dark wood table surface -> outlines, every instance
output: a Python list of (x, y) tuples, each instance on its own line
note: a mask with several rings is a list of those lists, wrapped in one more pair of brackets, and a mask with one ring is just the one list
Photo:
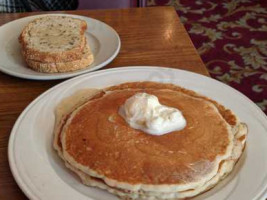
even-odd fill
[[(92, 10), (57, 12), (58, 13), (67, 13), (81, 15), (91, 17), (102, 21), (113, 27), (119, 33), (121, 40), (121, 49), (117, 57), (103, 69), (112, 68), (112, 67), (144, 65), (161, 66), (187, 70), (209, 76), (208, 72), (192, 43), (185, 29), (181, 23), (174, 9), (170, 7), (156, 7), (152, 8), (140, 8), (113, 10)], [(9, 199), (7, 200), (27, 199), (25, 195), (20, 190), (12, 176), (9, 166), (7, 157), (8, 141), (11, 130), (17, 118), (30, 102), (43, 92), (64, 80), (48, 81), (36, 81), (21, 79), (4, 74), (0, 72), (0, 200)], [(34, 13), (12, 14), (0, 14), (0, 25), (2, 25), (16, 19), (41, 13)]]

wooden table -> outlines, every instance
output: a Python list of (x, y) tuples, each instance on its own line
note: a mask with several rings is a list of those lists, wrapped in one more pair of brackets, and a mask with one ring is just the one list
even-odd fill
[[(122, 46), (119, 54), (115, 60), (104, 68), (124, 66), (144, 65), (161, 66), (183, 69), (209, 76), (208, 72), (196, 51), (185, 29), (180, 22), (174, 9), (170, 7), (156, 7), (154, 8), (141, 8), (114, 10), (80, 11), (60, 12), (87, 16), (100, 20), (110, 25), (117, 31), (121, 38)], [(18, 187), (13, 178), (9, 168), (7, 155), (8, 141), (11, 130), (16, 120), (25, 107), (34, 99), (43, 92), (49, 88), (57, 84), (62, 81), (38, 81), (24, 80), (6, 75), (0, 72), (0, 199), (6, 199), (10, 200), (19, 199), (27, 199)], [(19, 18), (40, 13), (25, 13), (23, 14), (0, 14), (0, 25)]]

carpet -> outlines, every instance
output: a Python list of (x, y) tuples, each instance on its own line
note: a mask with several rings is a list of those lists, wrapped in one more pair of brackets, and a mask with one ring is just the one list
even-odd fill
[(267, 114), (267, 1), (253, 0), (172, 0), (147, 0), (147, 6), (173, 6), (176, 10), (181, 20), (189, 34), (203, 61), (208, 69), (211, 76), (212, 77), (227, 84), (243, 93), (253, 101)]

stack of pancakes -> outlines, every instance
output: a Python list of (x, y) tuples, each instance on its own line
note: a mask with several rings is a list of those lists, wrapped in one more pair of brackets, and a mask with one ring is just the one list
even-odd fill
[[(63, 101), (57, 108), (57, 119), (55, 129), (54, 146), (60, 156), (65, 162), (66, 166), (77, 174), (84, 184), (106, 190), (124, 199), (178, 199), (195, 196), (211, 188), (231, 172), (235, 164), (241, 155), (245, 146), (247, 131), (246, 125), (240, 122), (236, 116), (229, 110), (215, 101), (191, 91), (175, 85), (152, 82), (134, 82), (113, 86), (102, 90), (92, 89), (81, 93)], [(161, 104), (181, 110), (187, 122), (186, 127), (180, 131), (176, 131), (160, 136), (150, 135), (130, 127), (118, 113), (119, 107), (130, 97), (139, 92), (144, 92), (157, 96)]]
[(22, 48), (22, 54), (28, 66), (32, 69), (41, 72), (51, 73), (75, 71), (89, 66), (94, 60), (91, 50), (86, 40), (85, 33), (87, 26), (86, 22), (83, 20), (65, 16), (52, 15), (35, 19), (26, 26), (22, 31), (19, 38)]

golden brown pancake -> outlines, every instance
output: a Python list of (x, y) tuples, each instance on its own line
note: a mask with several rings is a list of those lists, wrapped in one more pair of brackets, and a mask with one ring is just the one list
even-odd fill
[[(192, 190), (202, 192), (202, 188), (207, 189), (214, 185), (224, 174), (223, 162), (233, 156), (233, 151), (238, 145), (236, 145), (239, 122), (233, 113), (212, 100), (185, 89), (173, 85), (147, 82), (128, 83), (107, 89), (74, 110), (61, 121), (59, 131), (59, 137), (55, 138), (57, 148), (63, 158), (73, 170), (90, 178), (99, 178), (92, 181), (100, 182), (108, 188), (113, 188), (124, 191), (128, 190), (137, 192), (144, 191), (143, 196), (150, 192), (152, 196), (162, 196), (164, 192), (167, 200), (178, 196), (173, 194), (178, 191), (181, 193)], [(137, 92), (145, 92), (157, 96), (161, 104), (177, 108), (181, 110), (187, 122), (185, 129), (160, 136), (152, 136), (130, 127), (118, 113), (118, 109), (126, 100)], [(244, 145), (246, 130), (244, 134), (240, 134), (240, 138), (243, 137), (239, 145), (238, 158), (240, 156)], [(231, 171), (232, 166), (227, 168)], [(224, 171), (229, 173), (228, 169)]]

